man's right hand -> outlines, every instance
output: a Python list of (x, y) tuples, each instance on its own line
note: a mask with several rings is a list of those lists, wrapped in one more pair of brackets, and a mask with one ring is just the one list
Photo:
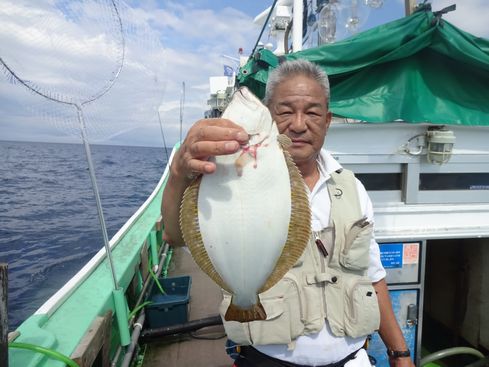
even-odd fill
[(175, 157), (172, 167), (171, 173), (179, 178), (188, 181), (200, 174), (209, 174), (215, 172), (216, 168), (215, 163), (209, 161), (209, 158), (213, 156), (231, 154), (237, 152), (242, 144), (247, 144), (249, 137), (245, 130), (231, 121), (226, 119), (214, 118), (216, 119), (206, 119), (200, 120), (193, 125), (188, 132), (186, 137)]

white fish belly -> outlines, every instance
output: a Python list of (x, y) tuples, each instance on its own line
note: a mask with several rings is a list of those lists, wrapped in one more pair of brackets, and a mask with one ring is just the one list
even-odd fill
[(258, 149), (255, 169), (253, 158), (245, 165), (242, 175), (238, 176), (234, 163), (239, 154), (216, 157), (217, 171), (213, 174), (204, 176), (200, 185), (198, 202), (199, 214), (199, 225), (204, 245), (214, 267), (234, 294), (233, 302), (244, 309), (256, 303), (258, 290), (262, 287), (275, 267), (287, 238), (291, 212), (291, 192), (289, 175), (283, 153), (278, 144), (274, 142)]

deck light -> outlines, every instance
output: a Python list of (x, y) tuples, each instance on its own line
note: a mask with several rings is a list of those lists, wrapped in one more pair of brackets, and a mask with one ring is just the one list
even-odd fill
[(370, 7), (375, 9), (379, 8), (383, 6), (383, 0), (365, 0), (365, 4)]
[(440, 128), (431, 128), (426, 132), (427, 150), (427, 158), (428, 162), (436, 164), (443, 164), (448, 162), (452, 154), (452, 150), (456, 139), (453, 131), (447, 129), (444, 126)]
[(325, 43), (331, 43), (340, 40), (357, 33), (365, 23), (369, 15), (370, 9), (382, 6), (382, 0), (328, 0), (318, 3), (318, 16), (317, 25), (320, 38), (320, 44)]
[(336, 37), (337, 17), (338, 9), (335, 5), (335, 3), (324, 5), (318, 16), (318, 31), (320, 36), (320, 40), (325, 43), (331, 43), (335, 41)]

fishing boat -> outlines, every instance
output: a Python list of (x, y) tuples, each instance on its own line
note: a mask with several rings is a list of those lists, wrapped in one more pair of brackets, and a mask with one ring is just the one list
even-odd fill
[[(376, 234), (396, 316), (418, 366), (437, 366), (438, 360), (456, 354), (463, 355), (451, 365), (484, 366), (489, 362), (489, 269), (483, 265), (489, 261), (489, 110), (486, 100), (489, 83), (489, 40), (475, 37), (453, 26), (442, 17), (449, 9), (434, 11), (425, 3), (406, 17), (355, 35), (343, 41), (302, 49), (305, 39), (313, 35), (304, 32), (303, 19), (310, 14), (320, 15), (322, 9), (307, 9), (301, 1), (283, 2), (280, 9), (272, 7), (265, 14), (281, 14), (266, 20), (281, 38), (274, 53), (267, 47), (257, 47), (249, 59), (244, 60), (236, 79), (211, 79), (210, 117), (220, 115), (237, 84), (247, 86), (259, 97), (263, 96), (268, 71), (285, 59), (305, 58), (321, 65), (331, 78), (331, 110), (335, 116), (324, 145), (343, 166), (355, 172), (367, 189), (374, 204)], [(65, 285), (9, 336), (9, 364), (15, 367), (56, 366), (230, 366), (232, 350), (226, 340), (218, 313), (221, 290), (200, 271), (184, 248), (173, 249), (162, 240), (161, 198), (169, 172), (167, 167), (154, 192), (110, 241), (115, 274), (123, 297), (115, 298), (107, 253), (102, 249)], [(368, 352), (379, 366), (388, 366), (384, 349), (378, 335), (373, 335)], [(180, 302), (164, 301), (155, 308), (155, 296), (162, 296), (183, 281), (184, 292)], [(289, 46), (289, 32), (293, 42), (292, 53)]]

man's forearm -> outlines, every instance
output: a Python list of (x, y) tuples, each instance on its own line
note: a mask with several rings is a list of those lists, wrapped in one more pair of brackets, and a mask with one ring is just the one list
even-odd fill
[[(391, 303), (387, 286), (385, 280), (382, 280), (373, 284), (377, 294), (379, 305), (381, 318), (379, 332), (382, 339), (387, 348), (398, 351), (403, 351), (408, 349), (403, 335), (394, 314)], [(391, 366), (414, 366), (409, 358), (400, 358), (396, 360), (391, 359), (390, 362)]]

